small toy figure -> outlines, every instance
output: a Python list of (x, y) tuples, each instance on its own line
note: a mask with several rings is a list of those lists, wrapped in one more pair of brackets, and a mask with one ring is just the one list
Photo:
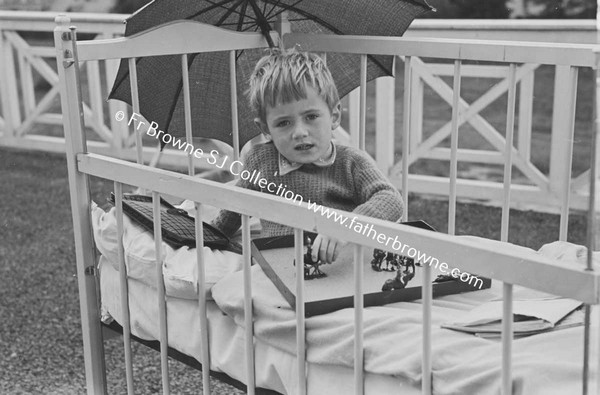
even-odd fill
[(386, 252), (382, 250), (378, 249), (374, 249), (373, 254), (373, 258), (371, 262), (372, 269), (376, 271), (381, 271), (381, 265), (383, 260), (386, 255)]
[[(304, 242), (306, 249), (304, 256), (304, 279), (308, 280), (325, 277), (328, 275), (319, 269), (322, 264), (320, 259), (314, 262), (312, 258), (312, 240), (306, 235)], [(295, 267), (295, 260), (294, 265)]]
[(394, 290), (401, 289), (405, 288), (409, 281), (414, 278), (415, 272), (415, 264), (413, 259), (404, 256), (399, 258), (399, 267), (394, 278), (386, 280), (382, 287), (382, 291), (389, 291)]
[(438, 283), (450, 281), (455, 281), (456, 279), (456, 278), (449, 274), (441, 274), (436, 277), (436, 279), (432, 282), (437, 283)]
[[(372, 269), (376, 271), (388, 271), (390, 272), (399, 270), (400, 263), (403, 258), (400, 255), (378, 249), (374, 249), (373, 254), (373, 258), (371, 262)], [(383, 261), (385, 257), (385, 262)]]

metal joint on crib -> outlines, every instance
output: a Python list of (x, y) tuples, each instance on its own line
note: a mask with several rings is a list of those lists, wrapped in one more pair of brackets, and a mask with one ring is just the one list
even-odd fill
[(87, 276), (96, 276), (97, 271), (95, 266), (89, 266), (85, 268), (84, 274)]
[(63, 54), (64, 58), (62, 64), (63, 62), (63, 67), (66, 68), (70, 67), (74, 62), (74, 60), (72, 56), (72, 52), (70, 50), (66, 49)]

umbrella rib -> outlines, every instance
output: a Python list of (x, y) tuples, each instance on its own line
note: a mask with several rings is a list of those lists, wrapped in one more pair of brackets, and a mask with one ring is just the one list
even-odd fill
[[(215, 26), (221, 26), (226, 19), (233, 13), (237, 10), (236, 9), (241, 3), (247, 1), (245, 0), (237, 0), (237, 2), (227, 9), (227, 10), (221, 18), (220, 20), (215, 23)], [(244, 16), (240, 13), (239, 12), (240, 16)]]
[(257, 19), (257, 23), (271, 48), (275, 47), (275, 46), (270, 35), (272, 29), (268, 21), (262, 13), (259, 6), (257, 5), (256, 0), (248, 0), (248, 2), (252, 8)]
[[(287, 10), (288, 11), (292, 11), (298, 14), (304, 16), (308, 20), (312, 20), (315, 22), (320, 24), (327, 29), (338, 35), (344, 35), (341, 31), (333, 27), (333, 26), (314, 15), (309, 14), (295, 7), (295, 6), (304, 0), (299, 0), (294, 3), (290, 5), (280, 4), (282, 2), (279, 0), (276, 1), (282, 9), (270, 17), (276, 16)], [(367, 55), (370, 60), (376, 65), (383, 70), (388, 70), (372, 55)], [(300, 18), (295, 20), (301, 20)], [(409, 1), (415, 1), (411, 0)]]
[(244, 24), (244, 20), (245, 18), (248, 5), (248, 4), (249, 3), (245, 2), (242, 7), (241, 14), (240, 12), (240, 17), (238, 21), (237, 29), (238, 31), (242, 30), (242, 28)]
[(275, 16), (278, 14), (273, 15), (273, 10), (280, 4), (281, 0), (278, 0), (274, 3), (268, 3), (272, 5), (271, 9), (267, 12), (266, 13), (267, 3), (266, 1), (264, 2), (263, 13), (267, 19), (273, 16)]
[[(209, 3), (212, 4), (212, 5), (188, 17), (185, 18), (188, 19), (193, 19), (200, 15), (201, 15), (212, 10), (216, 8), (223, 8), (228, 10), (231, 9), (224, 6), (226, 3), (230, 3), (236, 0), (224, 0), (220, 2), (216, 3), (209, 0), (205, 0)], [(234, 13), (239, 13), (235, 11), (234, 11)]]

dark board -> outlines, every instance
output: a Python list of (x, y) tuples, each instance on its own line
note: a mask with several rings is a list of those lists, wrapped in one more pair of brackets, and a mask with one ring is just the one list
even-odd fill
[[(333, 264), (320, 267), (328, 276), (304, 281), (305, 316), (311, 316), (323, 314), (349, 307), (354, 307), (354, 256), (354, 249), (351, 244), (340, 250), (338, 258)], [(293, 309), (295, 309), (296, 299), (295, 293), (296, 285), (294, 259), (294, 237), (289, 236), (255, 239), (252, 243), (252, 253), (253, 257)], [(390, 303), (420, 299), (423, 273), (423, 268), (417, 265), (415, 275), (406, 288), (392, 291), (382, 291), (381, 289), (385, 281), (394, 277), (395, 272), (378, 272), (373, 270), (370, 263), (373, 255), (373, 249), (364, 247), (363, 289), (365, 307), (383, 305)], [(457, 279), (433, 284), (433, 297), (475, 291), (481, 289)], [(481, 278), (483, 282), (482, 289), (489, 288), (492, 280)], [(432, 266), (432, 279), (443, 273)]]

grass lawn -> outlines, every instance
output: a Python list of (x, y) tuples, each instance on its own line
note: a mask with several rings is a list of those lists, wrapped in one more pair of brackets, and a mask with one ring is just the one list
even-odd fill
[[(0, 236), (0, 318), (0, 393), (24, 393), (79, 394), (84, 392), (85, 384), (76, 272), (66, 164), (63, 155), (5, 149), (0, 149), (0, 202)], [(554, 215), (520, 211), (511, 211), (510, 241), (535, 249), (558, 238), (559, 218)], [(499, 239), (501, 214), (499, 209), (475, 204), (459, 204), (457, 210), (457, 234), (467, 234)], [(138, 393), (160, 393), (160, 362), (158, 353), (134, 345), (134, 373)], [(446, 229), (447, 203), (409, 196), (410, 219), (424, 219), (442, 232)], [(113, 339), (106, 343), (106, 359), (110, 393), (123, 393), (125, 386), (123, 354), (120, 339)], [(176, 362), (171, 362), (172, 389), (174, 393), (196, 393), (201, 383), (201, 374)], [(572, 214), (569, 229), (569, 241), (582, 244), (585, 238), (585, 217)], [(104, 201), (113, 183), (98, 179), (91, 179), (92, 195), (97, 202)], [(226, 394), (236, 393), (232, 388), (221, 384), (217, 393)]]

